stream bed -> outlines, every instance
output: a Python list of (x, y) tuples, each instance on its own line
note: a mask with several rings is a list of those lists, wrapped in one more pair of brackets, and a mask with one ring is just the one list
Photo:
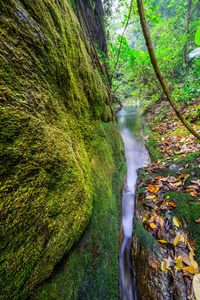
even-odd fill
[(122, 222), (124, 237), (121, 248), (119, 261), (120, 273), (120, 298), (123, 300), (133, 300), (137, 299), (134, 272), (131, 265), (131, 261), (130, 257), (131, 253), (131, 241), (133, 225), (135, 189), (135, 186), (137, 178), (137, 169), (150, 162), (149, 154), (144, 144), (144, 139), (142, 133), (140, 122), (140, 111), (139, 107), (133, 106), (124, 106), (117, 114), (117, 118), (120, 132), (125, 146), (125, 152), (127, 168), (127, 178), (125, 187), (123, 192), (122, 199)]

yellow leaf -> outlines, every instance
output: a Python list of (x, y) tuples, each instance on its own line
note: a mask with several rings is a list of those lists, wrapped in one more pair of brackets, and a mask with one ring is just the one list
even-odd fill
[(175, 247), (178, 243), (180, 238), (180, 233), (177, 233), (175, 238), (174, 241), (174, 245)]
[(193, 280), (193, 288), (195, 296), (197, 300), (200, 300), (200, 273), (198, 273), (194, 275)]
[(181, 268), (181, 269), (186, 271), (190, 273), (190, 274), (194, 274), (198, 272), (192, 267), (186, 266), (188, 267), (185, 267)]
[(173, 221), (174, 225), (178, 227), (182, 226), (181, 222), (180, 222), (176, 216), (174, 216)]
[(167, 259), (164, 259), (161, 264), (161, 269), (164, 273), (166, 269), (166, 267), (167, 261), (165, 260)]
[(166, 268), (171, 271), (172, 275), (173, 273), (173, 272), (171, 268), (170, 267)]
[(183, 157), (186, 157), (188, 155), (186, 154), (182, 154)]
[(149, 224), (152, 229), (156, 228), (156, 224), (153, 222), (152, 222)]
[(163, 243), (169, 243), (167, 241), (163, 240), (157, 240), (158, 242)]
[(150, 195), (145, 198), (147, 199), (152, 199), (156, 197), (155, 195)]
[(170, 184), (176, 187), (181, 186), (182, 185), (182, 181), (178, 180), (180, 181), (177, 181), (173, 183)]
[(145, 222), (147, 219), (145, 216), (142, 220), (142, 222)]
[(176, 263), (175, 268), (179, 270), (180, 268), (181, 270), (182, 260), (182, 256), (179, 256), (176, 261)]
[(194, 252), (192, 251), (190, 251), (189, 255), (189, 259), (192, 267), (195, 269), (199, 268), (198, 267), (198, 265), (196, 261), (194, 260), (193, 255), (194, 257)]

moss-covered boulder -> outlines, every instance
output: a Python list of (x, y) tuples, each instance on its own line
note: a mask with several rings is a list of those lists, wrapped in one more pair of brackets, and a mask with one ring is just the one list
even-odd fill
[[(105, 221), (113, 219), (107, 226), (114, 226), (113, 237), (117, 238), (118, 201), (124, 169), (124, 150), (116, 124), (108, 116), (112, 115), (109, 97), (99, 74), (91, 64), (82, 39), (82, 33), (71, 6), (67, 0), (4, 0), (0, 6), (0, 153), (1, 166), (0, 171), (0, 243), (0, 294), (2, 299), (26, 299), (38, 285), (52, 273), (54, 267), (80, 238), (89, 222), (95, 206), (101, 211), (99, 220), (102, 233), (106, 227)], [(103, 218), (105, 209), (106, 220)]]

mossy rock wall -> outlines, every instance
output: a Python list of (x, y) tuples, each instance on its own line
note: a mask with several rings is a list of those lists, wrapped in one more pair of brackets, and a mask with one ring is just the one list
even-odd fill
[[(26, 299), (38, 285), (51, 274), (55, 266), (80, 238), (89, 222), (95, 206), (109, 210), (107, 218), (112, 215), (115, 223), (115, 236), (118, 236), (116, 223), (119, 217), (117, 204), (124, 172), (124, 149), (115, 121), (111, 121), (112, 113), (107, 92), (99, 74), (91, 64), (82, 39), (82, 33), (71, 6), (67, 0), (3, 0), (0, 6), (0, 159), (1, 166), (0, 171), (0, 254), (0, 294), (2, 299)], [(100, 206), (101, 198), (97, 204), (97, 190), (99, 197), (107, 200), (101, 202), (104, 207)], [(105, 121), (104, 110), (110, 116)]]

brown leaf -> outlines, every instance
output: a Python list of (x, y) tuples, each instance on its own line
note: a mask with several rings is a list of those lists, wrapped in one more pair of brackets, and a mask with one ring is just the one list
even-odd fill
[(197, 223), (200, 223), (200, 219), (198, 219), (194, 221)]

